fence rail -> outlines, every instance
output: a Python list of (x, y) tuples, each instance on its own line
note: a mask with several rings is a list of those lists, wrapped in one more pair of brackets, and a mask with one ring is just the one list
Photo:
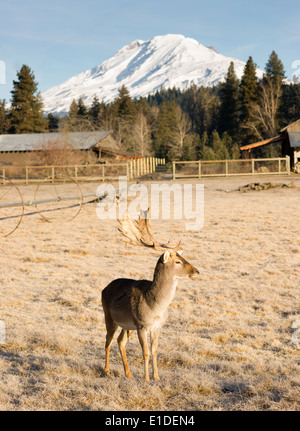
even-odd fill
[(128, 180), (132, 179), (155, 172), (158, 165), (165, 165), (165, 159), (161, 159), (153, 157), (145, 157), (130, 160), (126, 163), (109, 163), (89, 165), (70, 165), (36, 166), (2, 166), (0, 172), (2, 171), (2, 185), (6, 182), (5, 178), (13, 179), (17, 183), (23, 183), (28, 184), (34, 182), (44, 181), (46, 179), (51, 183), (65, 181), (69, 177), (79, 181), (110, 181), (117, 180), (121, 175), (126, 176)]
[(180, 178), (192, 178), (215, 177), (243, 176), (254, 175), (281, 175), (283, 174), (290, 175), (290, 156), (283, 158), (248, 159), (233, 160), (191, 161), (173, 161), (173, 180)]

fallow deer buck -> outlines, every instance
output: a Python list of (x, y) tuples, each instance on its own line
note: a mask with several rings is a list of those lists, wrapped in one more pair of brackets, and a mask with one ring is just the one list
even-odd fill
[(167, 244), (158, 243), (154, 238), (153, 231), (148, 218), (148, 211), (144, 211), (136, 222), (127, 215), (127, 219), (119, 220), (121, 227), (120, 232), (133, 243), (165, 252), (158, 259), (152, 281), (120, 278), (113, 281), (102, 291), (102, 303), (104, 311), (107, 334), (105, 348), (106, 352), (105, 373), (109, 376), (109, 353), (113, 337), (118, 327), (121, 327), (121, 332), (118, 338), (118, 344), (123, 363), (126, 377), (132, 377), (127, 360), (125, 348), (127, 341), (133, 330), (137, 330), (138, 338), (143, 352), (145, 380), (149, 382), (149, 373), (148, 369), (149, 355), (147, 336), (150, 332), (150, 338), (154, 379), (159, 380), (157, 365), (157, 349), (160, 330), (167, 317), (168, 308), (175, 294), (178, 279), (189, 277), (193, 278), (199, 274), (198, 270), (183, 258), (178, 251), (180, 243), (173, 247)]

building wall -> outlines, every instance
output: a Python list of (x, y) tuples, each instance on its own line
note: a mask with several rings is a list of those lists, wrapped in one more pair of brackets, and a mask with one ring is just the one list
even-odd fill
[[(0, 166), (24, 166), (50, 164), (62, 164), (74, 164), (95, 163), (97, 160), (97, 155), (91, 150), (87, 151), (73, 151), (69, 153), (64, 153), (62, 157), (57, 158), (54, 154), (51, 162), (51, 157), (47, 159), (40, 156), (39, 152), (31, 151), (33, 152), (12, 152), (0, 153)], [(57, 163), (56, 160), (60, 160)]]
[(300, 148), (296, 148), (295, 150), (294, 148), (294, 165), (299, 162), (300, 162)]

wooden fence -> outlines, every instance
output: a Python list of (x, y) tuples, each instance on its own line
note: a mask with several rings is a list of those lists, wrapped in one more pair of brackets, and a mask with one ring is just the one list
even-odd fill
[(87, 165), (70, 165), (36, 166), (2, 166), (0, 172), (2, 171), (2, 176), (1, 183), (5, 184), (7, 177), (17, 183), (23, 183), (27, 184), (43, 181), (46, 179), (51, 183), (66, 181), (66, 178), (71, 178), (77, 181), (109, 181), (118, 180), (120, 176), (126, 176), (128, 180), (140, 177), (155, 172), (158, 165), (165, 165), (165, 159), (161, 159), (153, 157), (146, 157), (142, 158), (132, 159), (126, 163), (114, 163)]
[(180, 178), (188, 178), (219, 177), (258, 175), (281, 175), (283, 174), (290, 175), (290, 156), (283, 158), (250, 159), (210, 161), (173, 161), (173, 180)]

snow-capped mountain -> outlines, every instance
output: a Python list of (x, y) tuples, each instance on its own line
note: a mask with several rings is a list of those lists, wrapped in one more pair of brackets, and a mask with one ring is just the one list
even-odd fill
[[(67, 112), (73, 99), (77, 100), (81, 97), (86, 105), (90, 106), (95, 95), (106, 103), (114, 100), (118, 95), (118, 91), (124, 84), (134, 98), (148, 95), (163, 87), (168, 88), (176, 87), (183, 90), (194, 84), (198, 86), (211, 86), (223, 80), (227, 72), (230, 62), (234, 62), (236, 74), (239, 78), (242, 76), (245, 63), (237, 59), (224, 56), (212, 48), (206, 47), (195, 40), (176, 34), (155, 37), (148, 41), (138, 40), (124, 47), (113, 56), (98, 66), (72, 77), (61, 84), (49, 89), (42, 94), (45, 112), (50, 112), (63, 114)], [(260, 78), (264, 72), (258, 70), (257, 74)]]

